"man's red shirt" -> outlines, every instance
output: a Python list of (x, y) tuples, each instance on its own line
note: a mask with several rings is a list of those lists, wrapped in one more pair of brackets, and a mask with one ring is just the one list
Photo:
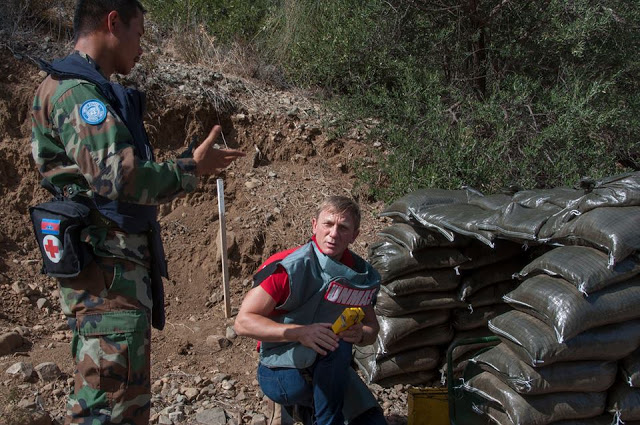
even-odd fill
[[(264, 280), (260, 285), (276, 302), (276, 309), (286, 301), (290, 294), (290, 287), (288, 274), (284, 268), (279, 264), (275, 272)], [(300, 246), (277, 253), (267, 259), (264, 264), (268, 264), (283, 259), (290, 254), (300, 248)], [(341, 263), (351, 268), (355, 266), (355, 261), (349, 249), (346, 249), (340, 259)], [(312, 239), (318, 249), (321, 251), (314, 236), (313, 235)], [(276, 314), (280, 314), (285, 311), (278, 310)]]

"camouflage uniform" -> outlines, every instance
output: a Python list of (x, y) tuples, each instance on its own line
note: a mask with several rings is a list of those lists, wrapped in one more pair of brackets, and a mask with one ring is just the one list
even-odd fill
[[(77, 278), (59, 279), (61, 306), (73, 331), (71, 350), (76, 364), (74, 390), (69, 398), (66, 424), (148, 424), (150, 403), (150, 312), (153, 304), (150, 287), (150, 254), (148, 234), (127, 234), (94, 209), (92, 224), (83, 230), (81, 238), (93, 247), (95, 259)], [(130, 131), (95, 85), (80, 79), (56, 79), (49, 75), (37, 89), (32, 110), (32, 154), (40, 173), (52, 183), (69, 194), (92, 197), (95, 193), (110, 199), (137, 204), (154, 205), (169, 201), (183, 193), (193, 191), (197, 183), (194, 159), (181, 159), (159, 163), (139, 159), (135, 154)], [(81, 115), (80, 108), (87, 101), (96, 99), (107, 106), (106, 118), (100, 124), (90, 125)], [(92, 65), (98, 67), (88, 56), (80, 54)]]

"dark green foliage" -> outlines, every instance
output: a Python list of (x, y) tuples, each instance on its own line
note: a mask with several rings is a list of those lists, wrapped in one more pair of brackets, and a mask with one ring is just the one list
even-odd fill
[(282, 70), (291, 82), (322, 87), (353, 124), (359, 119), (374, 118), (380, 123), (371, 136), (382, 142), (385, 150), (374, 168), (362, 163), (362, 181), (375, 197), (388, 200), (420, 187), (456, 188), (467, 184), (489, 194), (514, 185), (527, 188), (573, 185), (583, 176), (598, 177), (640, 168), (640, 61), (640, 3), (623, 0), (598, 1), (590, 0), (446, 0), (434, 2), (427, 0), (316, 0), (248, 1), (194, 0), (188, 2), (154, 1), (152, 8), (182, 7), (183, 13), (207, 19), (209, 29), (228, 38), (236, 34), (253, 41), (260, 52)]
[(237, 38), (244, 39), (251, 39), (260, 29), (261, 23), (270, 6), (276, 2), (267, 0), (144, 0), (143, 3), (157, 21), (166, 26), (176, 26), (180, 28), (190, 28), (204, 24), (210, 33), (220, 38), (224, 43)]

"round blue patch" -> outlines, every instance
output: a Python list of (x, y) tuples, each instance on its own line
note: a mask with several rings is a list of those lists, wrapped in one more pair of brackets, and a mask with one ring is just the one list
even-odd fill
[(96, 125), (102, 123), (106, 119), (107, 113), (107, 109), (105, 105), (100, 100), (96, 99), (92, 99), (84, 102), (80, 109), (80, 113), (85, 122), (91, 125)]

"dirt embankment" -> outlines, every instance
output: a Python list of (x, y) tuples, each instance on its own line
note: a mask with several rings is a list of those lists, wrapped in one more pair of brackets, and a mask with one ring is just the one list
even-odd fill
[[(224, 180), (231, 302), (235, 313), (249, 285), (250, 276), (261, 262), (276, 251), (303, 243), (310, 235), (310, 218), (318, 202), (327, 194), (344, 194), (356, 196), (353, 160), (370, 156), (359, 130), (350, 131), (349, 137), (333, 138), (324, 123), (332, 121), (327, 113), (301, 93), (277, 91), (256, 82), (223, 75), (214, 70), (180, 63), (156, 54), (139, 65), (124, 83), (137, 85), (148, 93), (147, 129), (160, 161), (180, 154), (195, 135), (200, 141), (213, 124), (220, 123), (225, 131), (220, 144), (244, 150), (248, 155), (218, 176)], [(0, 334), (18, 328), (25, 340), (16, 354), (0, 357), (0, 406), (28, 405), (36, 393), (40, 404), (55, 418), (62, 414), (68, 383), (64, 378), (51, 383), (39, 382), (24, 383), (9, 379), (4, 370), (18, 361), (32, 363), (55, 362), (67, 377), (73, 373), (68, 344), (69, 338), (57, 300), (56, 283), (39, 273), (39, 257), (28, 219), (28, 207), (49, 197), (38, 185), (40, 178), (31, 159), (29, 110), (34, 91), (43, 77), (28, 56), (39, 52), (3, 48), (0, 42), (0, 248)], [(234, 337), (222, 348), (207, 343), (207, 336), (227, 335), (234, 318), (224, 318), (220, 254), (217, 241), (220, 225), (216, 192), (216, 177), (209, 177), (194, 192), (161, 207), (160, 215), (171, 278), (167, 283), (167, 329), (153, 333), (153, 372), (156, 421), (166, 401), (162, 391), (180, 377), (198, 377), (198, 383), (212, 381), (212, 386), (223, 373), (232, 387), (210, 398), (211, 404), (220, 406), (238, 423), (249, 423), (254, 413), (266, 412), (253, 376), (257, 360), (253, 341)], [(385, 222), (375, 217), (382, 207), (359, 198), (364, 213), (360, 239), (352, 246), (361, 256)], [(406, 412), (402, 394), (376, 389), (389, 414), (401, 423)], [(183, 410), (184, 417), (172, 416), (180, 423), (191, 423), (189, 413)]]

